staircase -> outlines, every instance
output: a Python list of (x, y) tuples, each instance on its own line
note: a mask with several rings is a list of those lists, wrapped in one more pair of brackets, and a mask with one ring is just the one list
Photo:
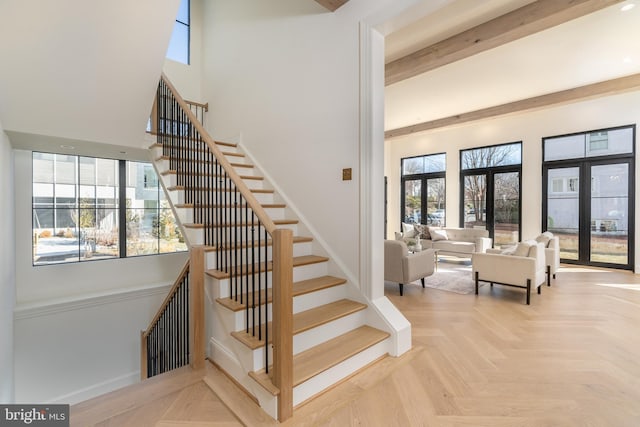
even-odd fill
[[(156, 105), (173, 96), (180, 112), (169, 119), (164, 115), (169, 107), (159, 107), (156, 121), (157, 139), (150, 147), (155, 165), (190, 248), (199, 248), (204, 254), (206, 355), (258, 401), (261, 407), (273, 417), (282, 421), (290, 416), (293, 408), (391, 352), (390, 333), (371, 326), (384, 324), (356, 287), (345, 279), (323, 249), (255, 167), (236, 143), (214, 141), (183, 107), (184, 102), (163, 75)], [(289, 236), (290, 247), (278, 240), (278, 235)], [(285, 361), (280, 368), (276, 363), (282, 356)], [(287, 276), (292, 283), (288, 289)]]

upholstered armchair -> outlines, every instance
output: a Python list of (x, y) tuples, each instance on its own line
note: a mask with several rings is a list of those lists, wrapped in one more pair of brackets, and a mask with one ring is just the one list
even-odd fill
[(526, 288), (526, 304), (530, 304), (530, 297), (531, 289), (537, 288), (537, 293), (541, 294), (541, 285), (546, 281), (546, 266), (545, 247), (543, 243), (533, 241), (519, 242), (512, 252), (496, 253), (473, 253), (472, 258), (472, 272), (475, 282), (475, 292), (478, 296), (479, 281), (488, 282), (492, 285), (495, 284)]
[(425, 286), (424, 278), (433, 274), (435, 267), (435, 255), (434, 250), (429, 249), (414, 253), (409, 253), (408, 248), (405, 242), (398, 240), (385, 240), (384, 247), (384, 280), (398, 283), (401, 297), (403, 294), (403, 285), (419, 279), (421, 279), (423, 289)]
[(558, 271), (560, 264), (560, 257), (559, 238), (550, 232), (547, 231), (536, 237), (535, 241), (542, 243), (545, 247), (546, 270), (547, 278), (547, 285), (551, 286), (551, 277), (556, 278), (556, 272)]

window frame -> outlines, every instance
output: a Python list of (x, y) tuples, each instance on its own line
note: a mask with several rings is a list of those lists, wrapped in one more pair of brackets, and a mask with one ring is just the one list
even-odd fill
[[(85, 155), (38, 151), (32, 151), (31, 160), (32, 167), (31, 180), (31, 200), (32, 222), (31, 226), (32, 240), (32, 266), (36, 267), (90, 262), (95, 261), (110, 260), (188, 252), (188, 246), (183, 250), (161, 252), (159, 243), (155, 253), (132, 254), (127, 252), (127, 243), (132, 239), (127, 237), (128, 226), (127, 219), (127, 211), (134, 208), (127, 208), (127, 169), (130, 164), (141, 164), (145, 166), (150, 166), (156, 175), (157, 188), (156, 195), (157, 214), (160, 215), (163, 210), (169, 209), (176, 221), (174, 209), (161, 207), (161, 200), (168, 200), (156, 171), (151, 162), (119, 159), (113, 159)], [(115, 250), (116, 254), (112, 256), (102, 256), (91, 259), (82, 256), (82, 248), (88, 241), (83, 242), (80, 236), (82, 227), (77, 223), (75, 227), (78, 253), (73, 260), (68, 260), (48, 262), (38, 262), (36, 258), (36, 249), (39, 236), (47, 227), (36, 227), (35, 218), (35, 211), (44, 209), (54, 211), (58, 209), (56, 199), (56, 156), (53, 160), (53, 170), (50, 182), (36, 181), (35, 156), (40, 154), (58, 156), (65, 156), (74, 158), (74, 167), (75, 183), (65, 185), (73, 185), (75, 194), (74, 202), (70, 202), (71, 206), (63, 206), (62, 209), (73, 210), (79, 219), (83, 209), (81, 201), (81, 187), (90, 185), (82, 182), (81, 173), (82, 159), (94, 159), (97, 163), (101, 160), (114, 161), (114, 170), (117, 170), (118, 176), (113, 184), (114, 190), (114, 197), (118, 200), (111, 206), (106, 206), (100, 202), (101, 198), (95, 190), (92, 205), (95, 216), (97, 210), (104, 209), (114, 210), (117, 217), (118, 246)], [(53, 200), (50, 202), (43, 202), (42, 197), (35, 194), (34, 189), (35, 184), (42, 184), (51, 185), (53, 189), (52, 197), (45, 197)], [(94, 171), (96, 177), (93, 187), (97, 188), (101, 186), (97, 179), (97, 165)], [(55, 222), (53, 228), (54, 233), (59, 228)], [(146, 175), (142, 177), (143, 181), (147, 183)], [(178, 227), (179, 236), (183, 234)], [(159, 234), (157, 240), (161, 240)], [(149, 169), (145, 168), (145, 173)]]
[[(426, 225), (433, 225), (427, 224), (428, 214), (428, 180), (439, 179), (444, 179), (444, 193), (443, 202), (444, 204), (442, 221), (439, 226), (445, 227), (446, 223), (446, 160), (447, 152), (441, 152), (401, 158), (400, 170), (401, 178), (400, 192), (401, 196), (400, 215), (400, 229), (402, 229), (402, 223), (405, 222), (406, 195), (405, 190), (405, 183), (408, 181), (421, 181), (421, 213), (426, 211), (427, 215), (421, 214), (420, 223)], [(440, 156), (444, 155), (444, 170), (435, 172), (424, 172), (404, 175), (404, 162), (411, 159), (422, 158), (433, 156)]]

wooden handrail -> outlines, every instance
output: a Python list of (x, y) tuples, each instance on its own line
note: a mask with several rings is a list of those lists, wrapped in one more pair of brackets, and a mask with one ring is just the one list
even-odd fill
[(147, 338), (150, 333), (165, 309), (171, 300), (176, 290), (181, 284), (184, 277), (189, 271), (190, 264), (188, 259), (175, 282), (170, 290), (164, 300), (153, 319), (150, 323), (147, 329), (142, 332), (142, 339)]
[(194, 106), (203, 108), (205, 112), (208, 112), (208, 107), (209, 107), (208, 103), (200, 103), (193, 101), (185, 100), (185, 103), (189, 105), (193, 105)]
[(251, 191), (234, 169), (224, 155), (218, 148), (215, 142), (200, 123), (176, 89), (163, 72), (161, 78), (174, 95), (176, 100), (200, 135), (202, 139), (209, 147), (218, 161), (247, 202), (250, 207), (264, 226), (268, 233), (272, 235), (276, 228), (275, 224), (257, 200)]

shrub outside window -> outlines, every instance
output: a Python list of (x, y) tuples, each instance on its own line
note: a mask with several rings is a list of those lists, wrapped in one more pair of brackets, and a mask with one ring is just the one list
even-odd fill
[[(185, 251), (186, 247), (151, 164), (118, 160), (33, 152), (33, 201), (32, 209), (33, 265), (40, 265), (87, 261), (141, 255)], [(126, 199), (120, 199), (120, 189), (125, 186)], [(143, 189), (148, 180), (152, 181), (153, 188)], [(121, 173), (122, 168), (127, 171), (126, 181)], [(125, 228), (119, 225), (125, 221)], [(140, 208), (145, 209), (141, 216)]]

